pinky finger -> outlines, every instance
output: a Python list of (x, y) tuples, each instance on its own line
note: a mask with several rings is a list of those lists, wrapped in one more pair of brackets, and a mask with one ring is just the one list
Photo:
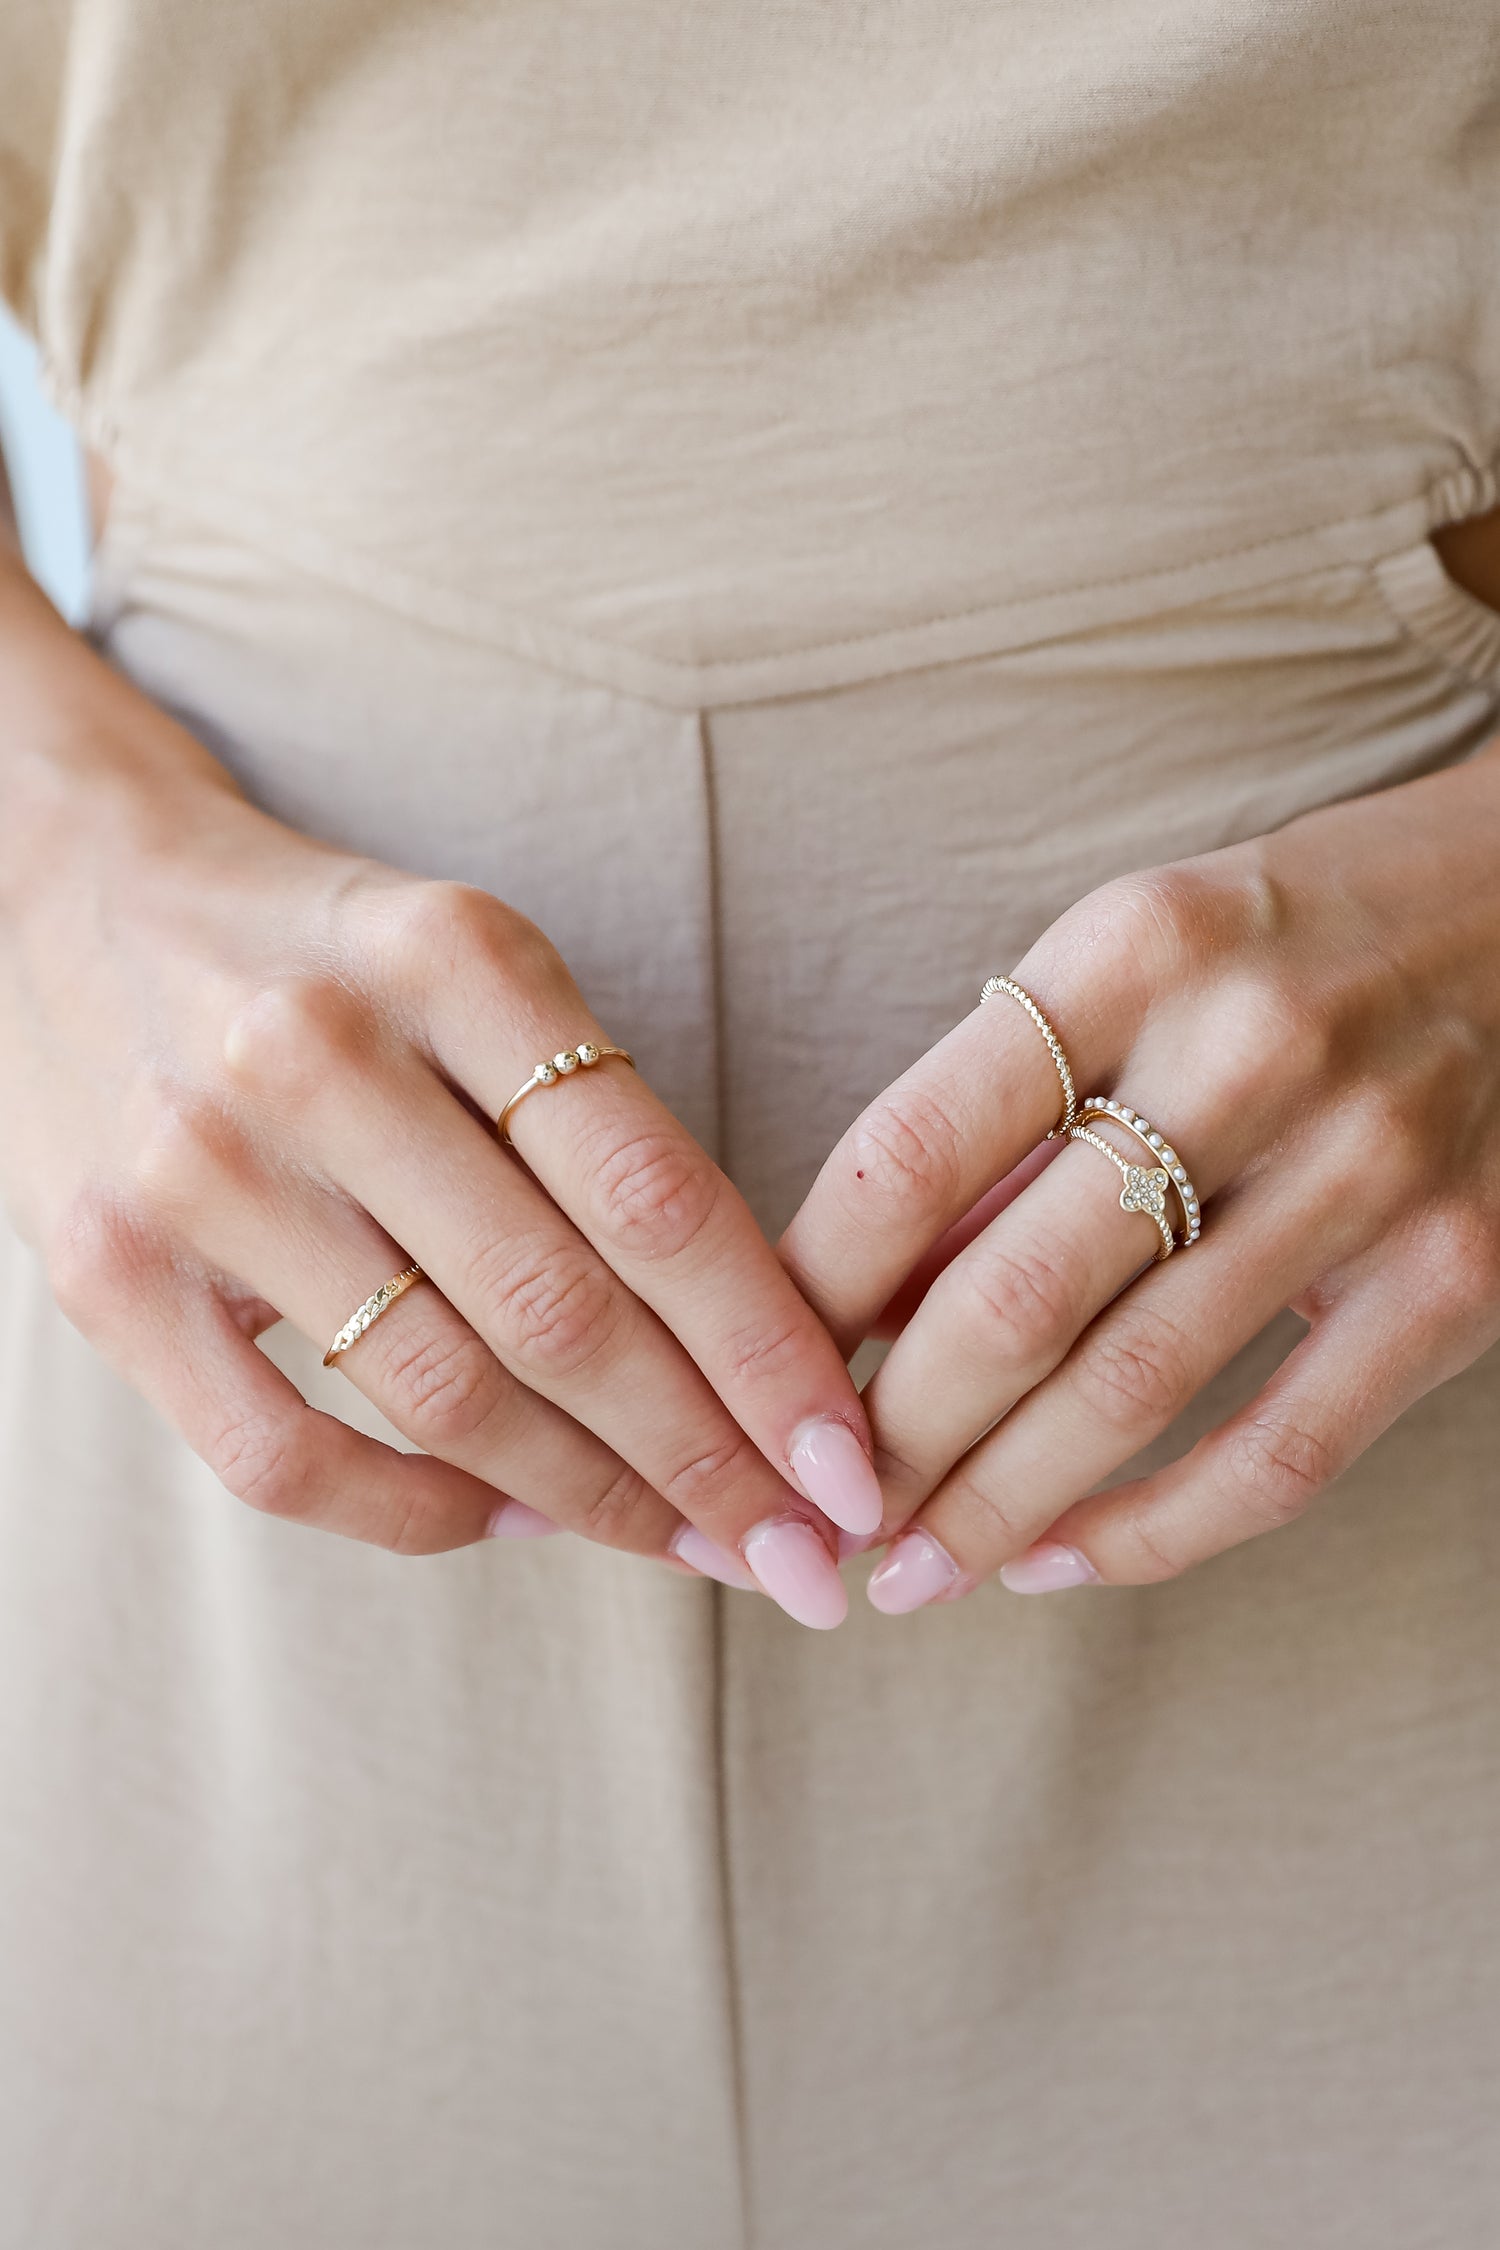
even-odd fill
[(377, 1545), (400, 1554), (434, 1554), (480, 1541), (501, 1502), (493, 1487), (462, 1470), (420, 1454), (404, 1454), (307, 1405), (295, 1387), (259, 1350), (206, 1278), (195, 1285), (166, 1267), (138, 1276), (128, 1309), (132, 1341), (128, 1353), (112, 1351), (113, 1337), (95, 1339), (237, 1498), (261, 1512)]
[(1043, 1592), (1086, 1583), (1145, 1584), (1167, 1580), (1262, 1533), (1293, 1523), (1410, 1404), (1452, 1369), (1413, 1349), (1405, 1306), (1394, 1291), (1365, 1289), (1319, 1321), (1252, 1401), (1178, 1460), (1152, 1475), (1111, 1489), (1076, 1504), (1033, 1546), (1002, 1569), (1001, 1580), (1014, 1592)]

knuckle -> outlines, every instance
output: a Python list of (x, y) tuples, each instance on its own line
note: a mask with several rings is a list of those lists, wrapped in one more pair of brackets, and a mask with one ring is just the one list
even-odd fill
[(1332, 1447), (1322, 1437), (1300, 1425), (1272, 1416), (1257, 1416), (1236, 1424), (1226, 1435), (1229, 1472), (1243, 1502), (1258, 1526), (1272, 1530), (1296, 1520), (1336, 1476), (1338, 1464)]
[(1373, 1085), (1350, 1097), (1342, 1106), (1331, 1131), (1326, 1134), (1323, 1160), (1331, 1177), (1333, 1198), (1339, 1207), (1360, 1213), (1367, 1235), (1388, 1224), (1397, 1212), (1415, 1202), (1431, 1178), (1431, 1151), (1421, 1118), (1403, 1101), (1397, 1089)]
[(650, 1490), (638, 1473), (623, 1464), (600, 1492), (587, 1499), (579, 1527), (584, 1536), (597, 1543), (618, 1547), (633, 1547), (641, 1544), (640, 1529), (641, 1510), (650, 1498)]
[(386, 905), (383, 927), (378, 934), (378, 953), (393, 965), (401, 983), (429, 986), (436, 980), (462, 978), (479, 963), (502, 966), (509, 979), (526, 990), (546, 990), (570, 981), (555, 949), (535, 924), (481, 887), (444, 879), (405, 885)]
[(1328, 1037), (1320, 1015), (1312, 1006), (1295, 1003), (1276, 974), (1256, 964), (1239, 965), (1215, 990), (1211, 1022), (1213, 1080), (1221, 1108), (1228, 1109), (1249, 1102), (1264, 1111), (1269, 1092), (1282, 1092), (1320, 1081), (1328, 1061)]
[(855, 1130), (855, 1144), (867, 1200), (876, 1200), (898, 1214), (924, 1214), (949, 1208), (959, 1195), (963, 1169), (963, 1136), (955, 1119), (935, 1095), (914, 1087), (896, 1088), (866, 1113)]
[(330, 1068), (368, 1051), (372, 1036), (370, 1019), (346, 987), (332, 976), (312, 975), (282, 979), (261, 989), (236, 1009), (223, 1036), (223, 1063), (232, 1080), (262, 1098), (299, 1107), (311, 1102), (326, 1084)]
[(507, 1385), (502, 1368), (473, 1334), (440, 1332), (408, 1336), (388, 1346), (380, 1372), (382, 1401), (399, 1428), (429, 1452), (441, 1455), (466, 1447), (492, 1421)]
[(1434, 1309), (1445, 1303), (1471, 1313), (1492, 1314), (1500, 1310), (1500, 1206), (1488, 1208), (1477, 1202), (1450, 1203), (1424, 1217), (1417, 1244), (1425, 1295)]
[(686, 1251), (709, 1224), (718, 1205), (724, 1181), (707, 1156), (682, 1134), (651, 1130), (611, 1150), (595, 1173), (595, 1193), (605, 1233), (624, 1252), (651, 1261), (674, 1259)]
[(698, 1520), (728, 1489), (746, 1475), (765, 1466), (762, 1458), (745, 1433), (732, 1428), (716, 1443), (695, 1455), (672, 1472), (661, 1487), (662, 1496), (688, 1520)]
[(1162, 1583), (1180, 1577), (1191, 1567), (1196, 1558), (1184, 1548), (1179, 1550), (1168, 1532), (1154, 1521), (1148, 1509), (1143, 1506), (1112, 1526), (1119, 1553), (1125, 1564), (1123, 1572), (1117, 1565), (1110, 1574), (1132, 1584)]
[(175, 1091), (161, 1096), (136, 1148), (132, 1171), (141, 1193), (157, 1207), (190, 1207), (208, 1202), (223, 1185), (226, 1174), (236, 1168), (229, 1130), (221, 1110), (206, 1094)]
[(143, 1216), (130, 1210), (118, 1197), (90, 1189), (74, 1198), (46, 1245), (45, 1261), (50, 1287), (64, 1315), (85, 1334), (101, 1330), (134, 1298), (157, 1252)]
[(315, 1486), (312, 1459), (306, 1448), (298, 1444), (286, 1426), (260, 1415), (231, 1424), (218, 1437), (207, 1453), (208, 1464), (233, 1496), (259, 1513), (289, 1521), (305, 1521), (314, 1510)]
[(727, 1374), (734, 1384), (774, 1383), (803, 1364), (807, 1358), (808, 1334), (806, 1321), (795, 1318), (736, 1334), (729, 1339)]
[(1065, 919), (1064, 932), (1068, 945), (1093, 963), (1103, 963), (1123, 985), (1138, 985), (1144, 994), (1183, 980), (1200, 963), (1203, 953), (1217, 940), (1220, 909), (1215, 886), (1188, 866), (1166, 866), (1118, 878), (1091, 894)]
[(1037, 1242), (977, 1258), (966, 1284), (972, 1309), (991, 1348), (997, 1337), (1002, 1351), (1027, 1362), (1061, 1357), (1078, 1326), (1073, 1287), (1060, 1246)]
[(530, 1243), (499, 1242), (480, 1258), (477, 1282), (492, 1323), (510, 1353), (531, 1373), (562, 1381), (581, 1372), (607, 1348), (618, 1327), (621, 1302), (610, 1275), (583, 1243)]
[(997, 1563), (1022, 1551), (1036, 1536), (1035, 1526), (1024, 1520), (1025, 1496), (1003, 1485), (996, 1487), (971, 1470), (953, 1477), (949, 1489), (952, 1499), (972, 1518), (977, 1533), (976, 1546)]
[(404, 1495), (394, 1522), (371, 1539), (394, 1556), (404, 1559), (423, 1558), (452, 1550), (456, 1543), (454, 1518), (441, 1497), (414, 1479)]
[(1196, 1387), (1189, 1339), (1171, 1320), (1137, 1306), (1115, 1323), (1103, 1323), (1091, 1334), (1077, 1364), (1075, 1378), (1085, 1406), (1108, 1426), (1130, 1436), (1161, 1429), (1188, 1400)]

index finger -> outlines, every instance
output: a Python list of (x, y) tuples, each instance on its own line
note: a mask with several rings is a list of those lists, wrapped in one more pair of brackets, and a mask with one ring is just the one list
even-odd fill
[[(1059, 1121), (1063, 1100), (1059, 1073), (1042, 1032), (1018, 1003), (1004, 995), (977, 1007), (864, 1110), (835, 1147), (779, 1246), (783, 1262), (844, 1350), (852, 1353), (870, 1332), (880, 1312), (945, 1234), (1030, 1153)], [(1081, 1093), (1118, 1061), (1119, 1037), (1104, 1035), (1097, 1008), (1083, 1005), (1063, 985), (1054, 998), (1044, 975), (1028, 985), (1067, 1051)]]

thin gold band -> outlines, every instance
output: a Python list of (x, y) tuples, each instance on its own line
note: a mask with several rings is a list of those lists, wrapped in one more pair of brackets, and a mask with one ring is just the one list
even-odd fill
[(380, 1315), (418, 1282), (428, 1278), (419, 1266), (412, 1265), (382, 1284), (356, 1311), (336, 1334), (323, 1358), (323, 1366), (330, 1366), (361, 1337)]
[(1007, 997), (1020, 1006), (1042, 1034), (1059, 1077), (1064, 1100), (1063, 1113), (1057, 1124), (1048, 1131), (1047, 1139), (1061, 1138), (1072, 1127), (1077, 1113), (1074, 1081), (1066, 1053), (1051, 1023), (1031, 994), (1009, 977), (992, 976), (984, 982), (980, 997), (981, 1005), (997, 996)]
[(607, 1059), (619, 1059), (634, 1069), (637, 1065), (633, 1055), (620, 1047), (584, 1040), (574, 1049), (563, 1050), (551, 1058), (538, 1063), (529, 1077), (498, 1113), (496, 1124), (500, 1140), (509, 1143), (508, 1120), (518, 1104), (533, 1092), (581, 1069), (588, 1069)]
[(1165, 1215), (1165, 1196), (1170, 1182), (1168, 1173), (1159, 1166), (1147, 1169), (1133, 1165), (1102, 1137), (1083, 1124), (1075, 1124), (1068, 1128), (1068, 1140), (1087, 1143), (1109, 1159), (1122, 1175), (1125, 1183), (1119, 1198), (1121, 1207), (1128, 1211), (1139, 1211), (1151, 1218), (1161, 1237), (1161, 1247), (1157, 1253), (1157, 1263), (1166, 1259), (1176, 1246), (1173, 1231)]
[(1102, 1119), (1115, 1123), (1143, 1144), (1151, 1162), (1167, 1170), (1169, 1183), (1181, 1206), (1184, 1248), (1196, 1241), (1201, 1233), (1202, 1216), (1199, 1198), (1179, 1153), (1151, 1123), (1127, 1104), (1103, 1097), (1091, 1097), (1080, 1106), (1079, 1115), (1080, 1122)]

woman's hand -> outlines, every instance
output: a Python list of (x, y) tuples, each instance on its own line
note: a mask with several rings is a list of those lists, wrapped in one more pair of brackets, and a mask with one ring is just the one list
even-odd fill
[[(1080, 1096), (1112, 1095), (1160, 1128), (1207, 1204), (1202, 1240), (1150, 1266), (1159, 1238), (1150, 1215), (1121, 1207), (1122, 1176), (1101, 1152), (1077, 1141), (1034, 1153), (1060, 1114), (1060, 1082), (1042, 1035), (1018, 1005), (1002, 996), (977, 1009), (867, 1110), (836, 1148), (782, 1244), (789, 1268), (847, 1350), (872, 1329), (915, 1269), (917, 1305), (866, 1393), (886, 1497), (885, 1538), (908, 1526), (870, 1583), (875, 1606), (896, 1612), (960, 1594), (998, 1568), (1016, 1591), (1159, 1580), (1299, 1514), (1412, 1400), (1469, 1364), (1500, 1334), (1500, 756), (1493, 751), (1455, 770), (1302, 818), (1275, 836), (1108, 885), (1063, 916), (1014, 972), (1049, 1016), (1070, 1056)], [(1087, 1496), (1172, 1421), (1215, 1372), (1288, 1304), (1312, 1326), (1261, 1394), (1166, 1470)], [(1148, 1155), (1108, 1122), (1099, 1131), (1139, 1165)]]
[[(604, 1032), (541, 933), (484, 892), (407, 877), (292, 834), (245, 803), (198, 745), (88, 653), (8, 563), (0, 575), (0, 1066), (7, 1092), (2, 1184), (19, 1225), (40, 1248), (64, 1308), (241, 1498), (275, 1513), (414, 1554), (548, 1523), (748, 1585), (754, 1579), (805, 1623), (836, 1624), (844, 1606), (827, 1522), (868, 1530), (880, 1507), (863, 1413), (839, 1354), (722, 1174), (631, 1069), (611, 1061), (534, 1094), (513, 1113), (514, 1157), (499, 1146), (491, 1121), (539, 1058)], [(408, 1290), (338, 1362), (349, 1377), (427, 1457), (402, 1455), (307, 1407), (252, 1341), (281, 1314), (321, 1345), (377, 1285), (415, 1260), (435, 1285)]]

